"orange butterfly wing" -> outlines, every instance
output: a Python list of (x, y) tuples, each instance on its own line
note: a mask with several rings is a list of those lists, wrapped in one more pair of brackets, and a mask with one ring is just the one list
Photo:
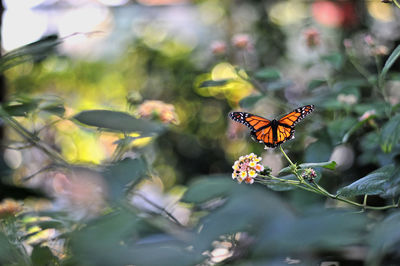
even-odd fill
[(267, 119), (260, 116), (259, 116), (244, 112), (231, 112), (229, 115), (230, 118), (235, 121), (243, 124), (250, 128), (251, 131), (256, 131), (261, 129), (259, 128), (265, 127), (269, 125), (271, 121)]
[(262, 117), (254, 115), (249, 113), (241, 112), (233, 112), (229, 114), (230, 118), (237, 122), (241, 123), (245, 125), (251, 129), (251, 135), (257, 142), (264, 143), (267, 147), (274, 148), (285, 142), (287, 140), (294, 138), (294, 133), (295, 131), (294, 126), (303, 119), (303, 118), (314, 110), (314, 105), (307, 105), (296, 109), (284, 116), (278, 120), (273, 120), (271, 121)]
[(282, 124), (289, 125), (287, 126), (293, 127), (299, 122), (307, 115), (313, 111), (314, 109), (314, 105), (305, 105), (307, 106), (300, 107), (296, 109), (284, 116), (277, 121), (281, 124)]

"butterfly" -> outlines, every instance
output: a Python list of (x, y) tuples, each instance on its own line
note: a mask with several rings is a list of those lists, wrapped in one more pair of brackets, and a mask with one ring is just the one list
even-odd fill
[(307, 106), (300, 107), (287, 114), (283, 116), (278, 120), (275, 119), (271, 120), (259, 116), (244, 112), (232, 112), (228, 114), (230, 118), (235, 121), (243, 124), (250, 128), (251, 132), (251, 136), (260, 143), (264, 143), (266, 147), (275, 148), (280, 145), (286, 141), (294, 138), (294, 133), (295, 131), (294, 126), (299, 122), (307, 115), (311, 113), (314, 109), (314, 105), (305, 105)]

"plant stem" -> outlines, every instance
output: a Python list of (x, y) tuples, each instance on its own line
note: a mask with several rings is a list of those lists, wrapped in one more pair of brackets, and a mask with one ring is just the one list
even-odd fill
[(329, 193), (328, 191), (316, 183), (312, 182), (313, 185), (309, 184), (298, 172), (297, 165), (293, 163), (284, 151), (280, 145), (279, 147), (282, 153), (289, 163), (293, 174), (300, 180), (294, 183), (293, 180), (289, 180), (283, 179), (269, 175), (267, 178), (289, 184), (314, 193), (326, 196), (333, 199), (348, 203), (348, 204), (366, 209), (377, 210), (383, 210), (393, 208), (400, 208), (400, 200), (395, 204), (377, 207), (375, 206), (367, 206), (367, 195), (364, 196), (364, 200), (363, 204), (356, 202), (340, 196)]
[(397, 0), (393, 0), (394, 4), (399, 8), (400, 8), (400, 5)]
[(26, 129), (16, 120), (11, 116), (0, 106), (0, 116), (6, 124), (10, 126), (13, 129), (23, 138), (32, 145), (36, 147), (42, 151), (47, 155), (58, 163), (64, 165), (68, 165), (68, 164), (57, 152), (50, 148), (48, 146), (41, 142), (40, 138), (30, 132)]

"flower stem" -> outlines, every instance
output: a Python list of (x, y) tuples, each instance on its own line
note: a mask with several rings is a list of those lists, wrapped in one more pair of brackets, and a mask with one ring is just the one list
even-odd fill
[(297, 177), (299, 181), (293, 182), (293, 180), (288, 180), (275, 177), (269, 175), (268, 178), (289, 184), (314, 193), (326, 196), (327, 197), (344, 202), (354, 206), (361, 207), (365, 209), (378, 210), (383, 210), (393, 208), (400, 208), (400, 200), (395, 204), (388, 205), (384, 206), (367, 206), (367, 195), (364, 196), (364, 200), (362, 204), (337, 195), (332, 194), (322, 187), (316, 183), (312, 182), (313, 185), (306, 181), (304, 179), (298, 172), (297, 165), (293, 163), (284, 151), (280, 145), (279, 147), (282, 153), (291, 166), (292, 173)]

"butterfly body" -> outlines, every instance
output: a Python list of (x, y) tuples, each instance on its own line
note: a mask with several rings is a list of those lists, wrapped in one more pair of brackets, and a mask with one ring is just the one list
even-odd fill
[(229, 115), (230, 118), (235, 121), (243, 124), (250, 128), (252, 138), (261, 143), (265, 143), (266, 147), (274, 148), (280, 145), (286, 141), (286, 140), (293, 139), (295, 130), (294, 126), (306, 116), (314, 110), (314, 105), (307, 105), (302, 107), (298, 108), (278, 119), (269, 120), (260, 116), (259, 116), (244, 112), (231, 112)]

